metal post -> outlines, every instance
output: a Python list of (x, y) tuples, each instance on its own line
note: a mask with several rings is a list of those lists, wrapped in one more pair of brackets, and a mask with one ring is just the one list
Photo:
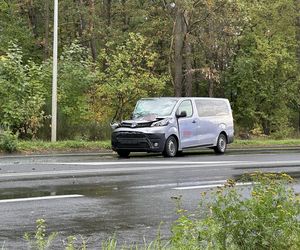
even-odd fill
[(54, 0), (54, 28), (53, 49), (53, 68), (52, 89), (52, 114), (51, 133), (51, 142), (55, 142), (57, 138), (57, 57), (58, 37), (58, 0)]

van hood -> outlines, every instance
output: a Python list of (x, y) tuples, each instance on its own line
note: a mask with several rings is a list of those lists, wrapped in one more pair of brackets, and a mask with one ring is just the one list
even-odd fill
[(147, 115), (149, 116), (141, 117), (136, 119), (126, 120), (121, 121), (118, 125), (117, 128), (123, 127), (130, 128), (138, 128), (147, 127), (151, 127), (151, 125), (155, 122), (162, 120), (170, 117), (159, 117), (156, 115)]
[(137, 127), (151, 127), (152, 123), (153, 123), (162, 119), (164, 118), (159, 118), (155, 115), (150, 115), (152, 116), (147, 116), (136, 119), (130, 120), (125, 120), (120, 123), (120, 127), (129, 127), (133, 128)]

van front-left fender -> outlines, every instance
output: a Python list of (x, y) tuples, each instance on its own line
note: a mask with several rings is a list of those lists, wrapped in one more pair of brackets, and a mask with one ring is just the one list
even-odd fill
[(181, 147), (181, 143), (180, 141), (178, 129), (175, 127), (171, 127), (166, 131), (165, 135), (166, 139), (170, 137), (172, 135), (173, 135), (177, 138), (178, 142), (178, 148), (179, 150), (183, 149)]

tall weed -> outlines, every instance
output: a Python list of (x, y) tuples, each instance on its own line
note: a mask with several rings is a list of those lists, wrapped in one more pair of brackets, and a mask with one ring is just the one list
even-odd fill
[(28, 248), (34, 250), (44, 250), (49, 249), (54, 239), (56, 238), (57, 234), (56, 232), (51, 233), (48, 237), (46, 234), (46, 223), (44, 219), (38, 219), (36, 222), (36, 231), (34, 235), (33, 236), (28, 233), (25, 233), (24, 238), (27, 242), (28, 244)]

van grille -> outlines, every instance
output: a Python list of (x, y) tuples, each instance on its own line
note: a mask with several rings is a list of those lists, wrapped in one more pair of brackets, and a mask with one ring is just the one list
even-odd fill
[(150, 127), (151, 127), (151, 126), (153, 122), (149, 122), (135, 123), (134, 125), (136, 126), (132, 126), (133, 124), (133, 123), (127, 122), (122, 122), (121, 125), (121, 127), (134, 128)]
[(146, 149), (150, 148), (150, 145), (149, 140), (145, 134), (144, 133), (134, 132), (116, 132), (118, 133), (113, 133), (113, 144), (114, 144), (119, 148), (137, 148), (135, 149), (142, 148)]
[[(130, 131), (123, 131), (113, 132), (112, 135), (112, 147), (114, 150), (117, 149), (126, 149), (132, 151), (143, 151), (160, 152), (162, 151), (165, 144), (165, 136), (163, 133), (159, 134), (150, 134), (139, 132), (132, 130), (128, 130)], [(154, 146), (155, 143), (158, 143), (158, 145)]]
[(144, 133), (134, 132), (119, 132), (115, 134), (117, 139), (124, 138), (146, 138)]

